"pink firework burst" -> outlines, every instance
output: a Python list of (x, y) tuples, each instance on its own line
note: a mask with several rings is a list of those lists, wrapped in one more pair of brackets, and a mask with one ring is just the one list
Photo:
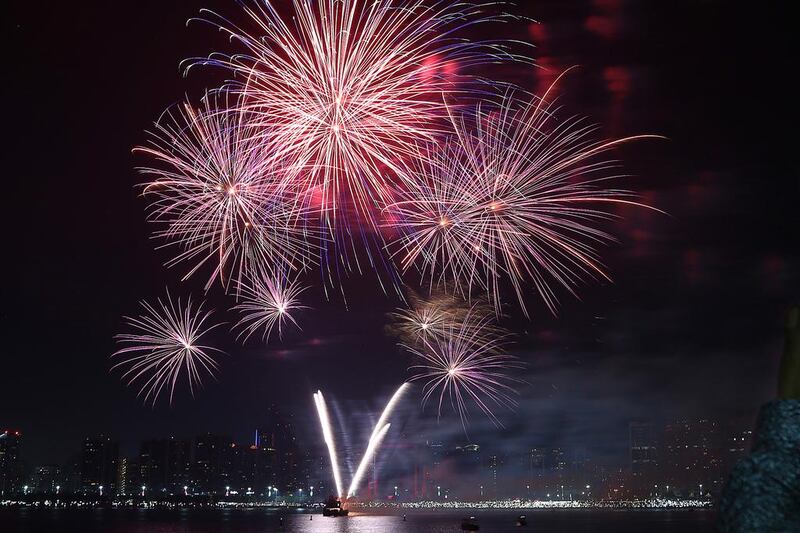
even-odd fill
[(595, 250), (597, 245), (614, 239), (600, 224), (613, 216), (605, 207), (617, 204), (639, 205), (631, 192), (606, 186), (619, 175), (614, 162), (601, 157), (616, 146), (636, 139), (657, 137), (650, 134), (608, 141), (595, 139), (596, 127), (576, 118), (558, 122), (553, 104), (546, 96), (523, 102), (507, 94), (497, 107), (478, 106), (474, 116), (452, 114), (451, 119), (455, 133), (445, 144), (422, 146), (420, 157), (413, 159), (397, 201), (388, 207), (405, 231), (394, 243), (403, 272), (416, 264), (432, 285), (452, 283), (457, 291), (469, 297), (475, 287), (486, 292), (499, 314), (501, 283), (510, 284), (526, 317), (525, 282), (531, 282), (550, 310), (555, 313), (558, 301), (553, 286), (558, 284), (574, 294), (575, 287), (584, 276), (607, 276)]
[(110, 357), (123, 359), (112, 366), (112, 370), (119, 368), (125, 369), (122, 378), (130, 386), (138, 383), (140, 388), (138, 396), (144, 396), (144, 403), (150, 402), (154, 405), (165, 388), (169, 389), (170, 404), (172, 404), (176, 386), (181, 379), (185, 379), (193, 396), (205, 376), (214, 376), (219, 367), (212, 354), (224, 352), (215, 348), (201, 344), (202, 337), (222, 324), (207, 324), (213, 311), (203, 311), (203, 304), (194, 308), (190, 297), (184, 307), (179, 299), (174, 302), (168, 293), (164, 300), (158, 298), (156, 306), (142, 300), (143, 313), (137, 317), (125, 317), (126, 323), (134, 332), (116, 335), (117, 341), (124, 345)]
[(288, 323), (300, 328), (291, 313), (308, 308), (300, 304), (299, 295), (306, 289), (284, 275), (273, 276), (269, 274), (263, 274), (241, 284), (240, 295), (243, 301), (233, 308), (243, 314), (235, 328), (240, 328), (239, 338), (244, 337), (245, 342), (253, 334), (261, 330), (262, 341), (268, 341), (273, 330), (277, 329), (279, 338), (282, 338), (284, 328)]
[(381, 207), (390, 199), (390, 182), (404, 157), (415, 155), (414, 144), (421, 139), (434, 139), (441, 131), (446, 114), (442, 96), (460, 92), (461, 72), (488, 62), (521, 59), (510, 53), (502, 42), (474, 42), (457, 37), (462, 29), (478, 23), (507, 20), (507, 14), (492, 14), (498, 2), (474, 3), (450, 0), (431, 3), (424, 0), (293, 0), (290, 14), (281, 14), (273, 1), (263, 0), (243, 4), (256, 30), (251, 33), (208, 11), (213, 23), (246, 49), (246, 53), (233, 55), (213, 54), (207, 58), (190, 63), (220, 66), (233, 73), (236, 80), (228, 88), (242, 95), (242, 107), (259, 115), (260, 121), (272, 131), (271, 150), (296, 162), (296, 168), (309, 169), (297, 173), (290, 182), (298, 201), (319, 208), (331, 231), (349, 217), (362, 230), (374, 231)]
[(264, 144), (267, 133), (263, 127), (253, 123), (247, 113), (207, 94), (202, 109), (196, 110), (188, 104), (168, 113), (157, 122), (149, 144), (134, 150), (152, 158), (156, 164), (138, 169), (151, 180), (144, 185), (144, 196), (150, 200), (150, 219), (164, 227), (154, 234), (166, 240), (166, 246), (177, 247), (180, 251), (168, 262), (169, 266), (185, 262), (192, 264), (184, 279), (188, 278), (208, 263), (212, 272), (206, 285), (207, 290), (217, 278), (228, 288), (232, 279), (239, 281), (257, 266), (302, 268), (313, 256), (312, 243), (301, 223), (302, 213), (287, 200), (282, 178), (290, 170), (277, 158), (265, 156)]
[(433, 398), (437, 404), (437, 415), (441, 417), (443, 406), (447, 400), (459, 416), (465, 429), (468, 420), (470, 403), (475, 404), (496, 426), (503, 426), (493, 411), (496, 407), (512, 408), (516, 406), (514, 384), (522, 381), (510, 375), (510, 371), (525, 367), (518, 359), (506, 353), (505, 348), (509, 340), (509, 334), (501, 331), (493, 322), (493, 314), (481, 312), (478, 307), (468, 308), (459, 320), (449, 321), (442, 335), (421, 336), (421, 344), (400, 344), (419, 361), (409, 368), (414, 374), (411, 381), (423, 380), (423, 407)]

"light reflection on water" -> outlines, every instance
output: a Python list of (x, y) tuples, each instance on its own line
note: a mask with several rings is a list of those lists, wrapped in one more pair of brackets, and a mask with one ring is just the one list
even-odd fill
[(63, 510), (0, 509), (0, 530), (4, 533), (34, 533), (55, 531), (67, 533), (205, 533), (218, 532), (253, 533), (276, 532), (323, 533), (459, 533), (461, 520), (467, 513), (476, 516), (483, 532), (539, 531), (580, 532), (590, 531), (624, 533), (646, 531), (650, 533), (673, 532), (697, 533), (714, 531), (714, 516), (712, 511), (621, 511), (543, 510), (526, 511), (529, 523), (529, 528), (516, 528), (515, 521), (519, 511), (487, 511), (475, 510), (462, 512), (420, 511), (408, 512), (406, 521), (401, 514), (352, 513), (348, 518), (327, 518), (320, 515), (298, 512), (282, 513), (265, 509), (233, 510), (177, 510), (173, 511), (133, 509), (107, 510)]

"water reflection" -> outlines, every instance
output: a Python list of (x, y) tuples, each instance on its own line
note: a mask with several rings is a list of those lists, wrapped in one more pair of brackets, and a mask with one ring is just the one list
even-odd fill
[[(300, 512), (286, 513), (262, 509), (177, 510), (173, 511), (134, 509), (61, 510), (0, 509), (0, 529), (5, 533), (39, 533), (56, 531), (66, 533), (199, 533), (224, 532), (247, 533), (281, 532), (314, 533), (453, 533), (461, 531), (462, 514), (451, 512), (407, 512), (405, 521), (402, 513), (382, 514), (353, 512), (348, 518), (326, 518), (317, 513)], [(540, 531), (588, 531), (630, 533), (644, 531), (651, 533), (670, 532), (700, 533), (713, 531), (713, 511), (639, 511), (635, 512), (553, 511), (526, 511), (530, 529)], [(494, 532), (521, 531), (516, 525), (517, 511), (504, 512), (472, 510), (464, 512), (475, 516), (483, 531)]]

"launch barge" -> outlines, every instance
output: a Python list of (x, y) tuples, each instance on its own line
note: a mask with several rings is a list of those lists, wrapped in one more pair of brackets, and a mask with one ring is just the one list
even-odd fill
[(323, 509), (323, 516), (330, 517), (335, 517), (346, 516), (349, 514), (349, 510), (343, 508), (342, 501), (334, 497), (331, 497), (326, 500), (325, 505)]

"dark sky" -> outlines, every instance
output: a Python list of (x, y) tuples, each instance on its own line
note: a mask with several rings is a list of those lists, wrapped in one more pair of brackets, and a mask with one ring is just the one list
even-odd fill
[[(491, 429), (476, 415), (470, 439), (495, 447), (550, 445), (579, 446), (610, 461), (624, 457), (627, 421), (638, 416), (657, 420), (696, 415), (749, 422), (772, 393), (780, 347), (782, 315), (790, 302), (798, 300), (798, 180), (793, 117), (796, 113), (788, 12), (765, 1), (745, 9), (721, 0), (668, 2), (519, 0), (516, 10), (543, 23), (533, 29), (521, 22), (495, 30), (538, 45), (532, 52), (542, 69), (525, 68), (505, 73), (534, 91), (564, 67), (582, 65), (563, 84), (565, 110), (597, 119), (609, 136), (659, 132), (671, 140), (631, 144), (617, 153), (633, 176), (623, 184), (642, 193), (646, 202), (668, 212), (669, 216), (630, 208), (611, 227), (621, 242), (602, 251), (615, 283), (583, 286), (580, 302), (563, 293), (560, 315), (553, 318), (531, 293), (532, 320), (511, 317), (507, 323), (521, 335), (514, 351), (530, 364), (517, 412), (500, 414), (508, 429)], [(4, 165), (6, 235), (0, 315), (0, 425), (21, 429), (29, 462), (63, 461), (87, 434), (104, 432), (121, 438), (130, 454), (139, 438), (213, 431), (244, 439), (264, 418), (269, 403), (294, 414), (315, 440), (310, 393), (318, 388), (340, 401), (349, 418), (373, 410), (405, 379), (408, 361), (383, 333), (384, 313), (399, 304), (382, 293), (371, 276), (348, 281), (349, 309), (309, 291), (306, 300), (314, 309), (300, 315), (303, 332), (278, 343), (238, 347), (222, 335), (217, 340), (228, 351), (219, 378), (193, 400), (181, 395), (174, 406), (143, 407), (108, 369), (123, 314), (136, 313), (139, 299), (160, 297), (167, 286), (177, 294), (203, 294), (197, 282), (180, 284), (181, 270), (161, 267), (168, 256), (155, 248), (144, 215), (145, 202), (137, 196), (132, 147), (144, 141), (144, 131), (164, 109), (188, 94), (194, 98), (217, 81), (209, 72), (180, 77), (179, 60), (228, 47), (211, 28), (184, 23), (203, 6), (239, 17), (234, 0), (40, 3), (13, 0), (2, 25), (10, 41), (4, 53)], [(418, 414), (418, 389), (404, 404), (414, 423), (434, 434), (464, 441), (457, 418), (445, 417), (438, 426)], [(232, 320), (216, 287), (208, 297), (222, 320)]]

